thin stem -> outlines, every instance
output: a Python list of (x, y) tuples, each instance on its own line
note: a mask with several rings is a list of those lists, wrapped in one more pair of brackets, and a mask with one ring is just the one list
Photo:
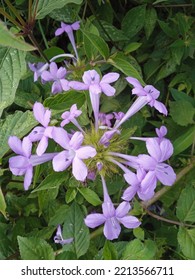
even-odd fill
[(100, 227), (96, 230), (91, 233), (90, 235), (90, 239), (93, 239), (102, 234), (103, 230), (103, 227), (104, 226)]
[(15, 7), (11, 4), (9, 0), (4, 0), (7, 5), (17, 18), (23, 27), (24, 26), (27, 24), (25, 22), (20, 15)]
[(191, 157), (193, 157), (195, 148), (195, 137), (194, 135), (192, 146), (191, 153)]
[(36, 2), (34, 6), (34, 13), (32, 17), (33, 22), (35, 20), (37, 11), (38, 5), (39, 0), (36, 0)]
[(46, 37), (45, 36), (42, 26), (40, 20), (38, 20), (38, 23), (41, 34), (45, 45), (47, 49), (49, 48)]
[(24, 30), (23, 26), (20, 24), (6, 12), (1, 8), (0, 9), (0, 13), (5, 17), (11, 22), (15, 25), (17, 26), (22, 30)]
[(167, 192), (174, 187), (177, 182), (191, 170), (194, 166), (195, 161), (193, 160), (190, 165), (187, 166), (178, 173), (177, 176), (174, 186), (171, 187), (167, 186), (164, 187), (160, 190), (149, 200), (141, 203), (141, 204), (143, 208), (147, 208), (158, 200), (159, 200), (161, 196), (162, 196)]
[(50, 61), (49, 60), (43, 52), (35, 38), (32, 32), (30, 32), (32, 33), (28, 35), (29, 38), (33, 44), (37, 49), (42, 57), (48, 62), (46, 63), (50, 63)]
[(30, 23), (32, 18), (31, 19), (32, 11), (32, 0), (29, 0), (28, 5), (28, 23)]
[(155, 214), (146, 208), (144, 208), (147, 213), (148, 214), (153, 217), (159, 220), (169, 223), (174, 224), (180, 226), (190, 227), (195, 228), (195, 225), (188, 224), (177, 221), (171, 220)]

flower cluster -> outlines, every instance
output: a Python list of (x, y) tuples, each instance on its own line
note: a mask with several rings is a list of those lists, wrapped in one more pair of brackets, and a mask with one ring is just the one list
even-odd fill
[[(60, 126), (51, 126), (51, 111), (38, 102), (34, 104), (33, 109), (34, 117), (40, 124), (40, 126), (35, 127), (29, 135), (25, 137), (22, 141), (14, 136), (10, 136), (8, 143), (10, 148), (18, 155), (10, 158), (9, 163), (10, 169), (14, 175), (18, 176), (25, 175), (24, 186), (25, 190), (29, 189), (33, 176), (33, 166), (49, 161), (52, 162), (53, 170), (57, 172), (62, 172), (67, 169), (71, 171), (76, 180), (83, 182), (98, 176), (99, 175), (101, 179), (103, 196), (102, 213), (93, 213), (86, 216), (85, 223), (89, 228), (94, 228), (104, 224), (104, 234), (107, 239), (112, 240), (119, 237), (121, 229), (121, 224), (128, 229), (136, 228), (140, 225), (140, 221), (135, 217), (129, 214), (131, 208), (130, 203), (136, 195), (143, 201), (150, 199), (153, 197), (158, 182), (168, 186), (172, 186), (177, 176), (171, 166), (165, 162), (171, 157), (173, 151), (173, 147), (170, 141), (166, 138), (167, 130), (165, 125), (156, 130), (156, 137), (130, 137), (128, 141), (135, 140), (145, 142), (148, 154), (142, 154), (135, 156), (129, 155), (125, 151), (128, 142), (121, 137), (122, 128), (122, 124), (129, 119), (146, 105), (153, 107), (160, 113), (167, 115), (167, 110), (163, 103), (157, 100), (159, 96), (160, 92), (151, 85), (142, 86), (138, 80), (132, 77), (125, 78), (133, 87), (132, 94), (138, 96), (129, 108), (126, 113), (120, 112), (114, 112), (107, 114), (100, 112), (100, 102), (101, 94), (108, 96), (114, 96), (116, 91), (111, 84), (119, 79), (119, 73), (109, 73), (101, 77), (95, 69), (91, 70), (85, 71), (82, 77), (82, 81), (67, 81), (65, 78), (66, 72), (61, 66), (58, 70), (56, 63), (52, 62), (46, 67), (50, 67), (50, 71), (35, 71), (36, 78), (40, 76), (45, 82), (49, 81), (53, 81), (52, 92), (55, 93), (64, 90), (73, 89), (78, 91), (85, 91), (89, 92), (89, 97), (93, 111), (94, 121), (90, 127), (82, 127), (79, 123), (78, 117), (83, 113), (77, 108), (77, 104), (73, 104), (69, 111), (65, 111), (61, 116), (61, 121)], [(108, 191), (106, 184), (106, 177), (114, 172), (121, 173), (128, 185), (121, 196), (122, 202), (115, 208)], [(64, 23), (56, 32), (57, 36), (65, 31), (72, 36), (72, 31), (78, 29), (78, 22), (68, 27)], [(58, 228), (55, 238), (55, 242), (62, 244), (70, 243), (73, 239), (63, 240), (60, 226)], [(49, 139), (55, 142), (59, 152), (46, 153)], [(33, 142), (38, 143), (36, 150), (36, 154), (31, 154)], [(71, 122), (76, 129), (69, 131), (66, 127)]]

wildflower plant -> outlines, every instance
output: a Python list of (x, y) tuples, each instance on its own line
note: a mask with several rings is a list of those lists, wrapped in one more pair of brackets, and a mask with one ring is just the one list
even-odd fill
[[(35, 238), (31, 232), (29, 237), (22, 232), (18, 239), (19, 249), (24, 260), (26, 256), (24, 244), (42, 244), (47, 257), (51, 259), (55, 256), (62, 259), (86, 257), (93, 258), (104, 256), (108, 250), (112, 255), (122, 243), (126, 246), (122, 257), (127, 258), (135, 238), (138, 245), (147, 248), (152, 247), (152, 256), (157, 255), (157, 245), (151, 240), (144, 237), (144, 231), (145, 215), (150, 214), (150, 205), (157, 200), (159, 193), (172, 188), (176, 180), (176, 173), (171, 163), (174, 151), (173, 144), (167, 135), (169, 132), (166, 126), (166, 119), (169, 114), (168, 108), (158, 86), (150, 84), (146, 84), (138, 66), (133, 67), (127, 58), (113, 47), (110, 53), (108, 45), (101, 37), (92, 32), (84, 21), (78, 20), (70, 23), (61, 22), (56, 23), (53, 32), (54, 41), (65, 40), (69, 46), (64, 53), (60, 52), (41, 61), (36, 62), (27, 60), (29, 79), (34, 83), (32, 88), (42, 92), (39, 97), (32, 100), (28, 105), (31, 110), (30, 115), (31, 124), (24, 128), (24, 132), (8, 131), (7, 142), (10, 152), (7, 158), (7, 169), (14, 182), (19, 184), (18, 190), (26, 200), (33, 202), (24, 210), (27, 217), (31, 212), (36, 222), (44, 225), (42, 231), (34, 231)], [(148, 119), (145, 133), (143, 133), (143, 127)], [(21, 205), (26, 205), (22, 199)], [(24, 123), (30, 121), (24, 119)]]

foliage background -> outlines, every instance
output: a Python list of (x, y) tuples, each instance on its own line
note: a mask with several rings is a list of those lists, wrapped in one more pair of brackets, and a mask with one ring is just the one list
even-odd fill
[[(103, 99), (101, 108), (102, 112), (119, 111), (126, 111), (131, 101), (130, 90), (124, 79), (125, 76), (133, 76), (143, 80), (147, 84), (152, 84), (161, 91), (161, 101), (165, 103), (169, 111), (168, 117), (163, 117), (147, 107), (128, 121), (125, 128), (137, 126), (136, 135), (153, 135), (154, 127), (160, 127), (163, 123), (168, 129), (168, 137), (174, 145), (174, 152), (170, 163), (178, 175), (176, 184), (172, 187), (159, 187), (157, 195), (143, 207), (139, 201), (134, 200), (134, 208), (132, 212), (142, 220), (141, 227), (132, 231), (124, 230), (119, 240), (112, 242), (106, 241), (100, 230), (89, 231), (83, 222), (84, 216), (100, 204), (102, 197), (100, 181), (96, 180), (86, 188), (68, 176), (67, 172), (60, 174), (52, 172), (51, 166), (46, 164), (36, 168), (32, 188), (24, 193), (22, 177), (13, 177), (8, 169), (8, 160), (11, 154), (7, 142), (9, 135), (24, 136), (37, 124), (32, 115), (32, 104), (36, 101), (43, 102), (45, 106), (51, 108), (56, 115), (68, 108), (76, 102), (80, 108), (85, 108), (86, 102), (84, 96), (71, 92), (62, 95), (50, 96), (50, 86), (33, 82), (33, 75), (27, 66), (27, 62), (43, 61), (38, 52), (34, 50), (28, 37), (22, 40), (12, 34), (17, 32), (14, 24), (2, 14), (1, 19), (11, 31), (7, 31), (1, 21), (0, 28), (0, 155), (1, 160), (0, 179), (0, 259), (191, 259), (195, 259), (195, 173), (194, 158), (195, 132), (194, 114), (195, 110), (195, 62), (194, 58), (195, 48), (195, 1), (174, 0), (170, 1), (163, 0), (155, 1), (146, 0), (134, 1), (121, 0), (117, 1), (47, 0), (40, 0), (38, 6), (33, 34), (48, 59), (60, 53), (73, 51), (65, 35), (59, 38), (53, 36), (61, 21), (69, 23), (81, 20), (81, 29), (76, 32), (76, 40), (81, 60), (80, 65), (75, 67), (75, 78), (80, 78), (85, 70), (95, 67), (103, 72), (118, 71), (122, 73), (117, 85), (117, 98)], [(63, 233), (64, 237), (74, 236), (74, 245), (59, 246), (53, 243), (53, 238), (58, 224), (64, 224)], [(116, 199), (119, 195), (124, 184), (120, 175), (116, 175), (108, 184), (110, 192)], [(28, 0), (11, 1), (24, 19), (28, 17)], [(131, 153), (135, 154), (144, 151), (144, 144), (136, 142)], [(1, 8), (14, 18), (14, 13), (8, 6), (6, 1), (1, 1)], [(89, 120), (86, 114), (81, 120), (83, 125), (87, 125)]]

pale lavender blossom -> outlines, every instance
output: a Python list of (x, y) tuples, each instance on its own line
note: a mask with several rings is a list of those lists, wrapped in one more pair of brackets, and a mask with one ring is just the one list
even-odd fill
[(33, 173), (33, 167), (35, 166), (46, 162), (52, 160), (57, 153), (53, 153), (43, 154), (42, 156), (32, 155), (31, 154), (32, 147), (32, 143), (29, 138), (30, 137), (24, 137), (23, 141), (22, 141), (18, 138), (15, 136), (10, 136), (8, 140), (8, 143), (11, 149), (18, 155), (10, 158), (9, 161), (9, 167), (14, 176), (20, 176), (24, 175), (24, 189), (27, 191), (32, 181)]
[(51, 115), (51, 111), (47, 109), (45, 109), (43, 105), (41, 103), (37, 102), (36, 101), (33, 107), (33, 112), (35, 119), (43, 126), (38, 126), (33, 129), (29, 135), (29, 138), (31, 142), (33, 142), (40, 141), (37, 147), (36, 151), (37, 155), (41, 156), (46, 150), (48, 146), (48, 139), (53, 137), (52, 136), (51, 134), (53, 127), (51, 126), (49, 126)]
[(110, 145), (110, 141), (113, 137), (115, 134), (120, 134), (120, 131), (116, 129), (112, 129), (114, 130), (109, 130), (105, 132), (102, 136), (99, 141), (99, 144), (104, 145), (106, 147), (108, 147)]
[(65, 32), (68, 36), (73, 48), (77, 58), (78, 60), (78, 55), (77, 51), (74, 37), (73, 32), (74, 30), (78, 30), (80, 27), (80, 23), (81, 22), (77, 21), (72, 24), (68, 24), (61, 22), (61, 27), (56, 30), (55, 32), (55, 36), (58, 36)]
[(59, 93), (63, 91), (67, 91), (70, 89), (69, 82), (69, 81), (65, 79), (65, 77), (67, 73), (66, 69), (64, 67), (60, 67), (58, 70), (57, 64), (55, 62), (51, 62), (50, 65), (50, 71), (43, 71), (41, 75), (42, 79), (47, 82), (52, 81), (53, 81), (52, 88), (52, 93), (54, 94)]
[(61, 123), (61, 127), (62, 127), (71, 122), (82, 132), (84, 133), (83, 129), (81, 127), (76, 119), (76, 118), (82, 114), (82, 111), (77, 109), (77, 105), (75, 104), (73, 104), (70, 109), (70, 111), (68, 111), (64, 112), (61, 116), (63, 120)]
[(67, 169), (72, 163), (72, 172), (75, 178), (80, 181), (84, 181), (86, 178), (88, 173), (88, 169), (86, 165), (82, 160), (87, 159), (95, 156), (96, 154), (96, 149), (90, 146), (81, 146), (83, 142), (84, 138), (83, 134), (80, 132), (75, 132), (70, 140), (67, 133), (64, 129), (60, 128), (54, 128), (52, 132), (52, 134), (54, 141), (58, 143), (61, 147), (65, 149), (65, 150), (59, 153), (53, 160), (53, 166), (54, 170), (58, 172)]
[(31, 64), (33, 63), (28, 63), (28, 65), (30, 69), (30, 70), (34, 72), (34, 82), (36, 82), (43, 72), (44, 71), (48, 68), (49, 64), (47, 62), (46, 64), (42, 62), (38, 62), (37, 64), (35, 63)]
[(103, 93), (108, 96), (112, 96), (114, 95), (116, 90), (109, 84), (114, 82), (119, 79), (119, 74), (117, 73), (109, 73), (103, 76), (101, 80), (100, 79), (100, 75), (94, 70), (89, 70), (84, 72), (84, 74), (82, 78), (84, 83), (76, 81), (72, 81), (69, 83), (70, 87), (76, 90), (89, 90), (90, 98), (94, 114), (95, 122), (95, 128), (97, 131), (98, 127), (98, 118), (99, 114), (100, 98), (101, 93)]
[(98, 120), (99, 118), (99, 126), (104, 126), (111, 127), (112, 125), (111, 119), (112, 121), (114, 117), (112, 113), (108, 114), (103, 113), (99, 113)]
[(121, 231), (121, 224), (127, 228), (132, 229), (132, 228), (136, 228), (141, 224), (139, 220), (135, 217), (127, 214), (131, 208), (129, 203), (124, 201), (125, 202), (120, 203), (118, 207), (115, 209), (110, 197), (108, 193), (104, 177), (102, 176), (101, 176), (103, 187), (104, 201), (102, 205), (102, 209), (103, 213), (102, 214), (98, 213), (90, 214), (85, 218), (85, 223), (88, 227), (92, 228), (96, 228), (102, 224), (104, 224), (104, 230), (103, 230), (105, 237), (109, 240), (117, 239)]
[(73, 238), (65, 239), (63, 239), (62, 232), (60, 224), (57, 228), (56, 235), (54, 237), (54, 241), (56, 244), (60, 244), (63, 245), (71, 243), (73, 240)]
[(167, 110), (164, 104), (163, 103), (156, 100), (159, 97), (160, 93), (158, 90), (151, 85), (146, 85), (144, 88), (137, 79), (131, 77), (127, 77), (126, 79), (129, 83), (133, 85), (134, 87), (132, 91), (132, 94), (139, 96), (131, 106), (124, 116), (117, 124), (114, 128), (117, 128), (128, 119), (140, 110), (147, 104), (153, 107), (161, 113), (165, 115), (167, 115)]
[(155, 130), (158, 137), (132, 137), (129, 139), (135, 140), (139, 140), (147, 142), (147, 140), (152, 138), (156, 139), (157, 142), (158, 140), (159, 145), (163, 139), (167, 139), (164, 137), (167, 133), (167, 128), (164, 126), (162, 126), (158, 129), (157, 127)]

